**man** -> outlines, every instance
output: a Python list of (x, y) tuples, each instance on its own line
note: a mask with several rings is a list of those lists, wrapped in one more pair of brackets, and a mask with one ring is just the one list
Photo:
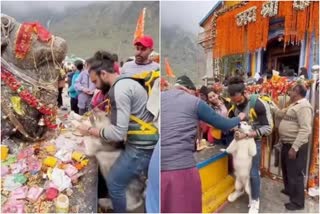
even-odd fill
[(182, 76), (176, 80), (175, 88), (162, 92), (161, 97), (161, 213), (202, 213), (202, 196), (200, 176), (197, 168), (193, 154), (195, 151), (195, 146), (198, 123), (201, 120), (220, 129), (227, 130), (237, 126), (240, 120), (244, 119), (245, 115), (240, 113), (238, 117), (230, 119), (222, 117), (218, 114), (206, 103), (194, 95), (195, 87), (192, 81), (186, 76)]
[(135, 49), (136, 47), (135, 59), (134, 61), (130, 61), (125, 63), (121, 69), (121, 73), (122, 75), (131, 76), (135, 74), (142, 73), (140, 72), (147, 71), (158, 70), (159, 68), (159, 64), (155, 62), (152, 61), (149, 57), (153, 50), (153, 41), (152, 37), (148, 36), (143, 36), (135, 41), (134, 43)]
[(306, 80), (309, 79), (308, 76), (307, 68), (306, 67), (302, 67), (301, 66), (300, 71), (298, 76), (304, 76), (304, 77)]
[[(235, 132), (235, 138), (239, 140), (247, 137), (251, 137), (255, 138), (256, 143), (257, 153), (253, 158), (252, 163), (252, 167), (250, 173), (251, 189), (251, 193), (252, 201), (251, 201), (249, 213), (259, 213), (260, 183), (260, 173), (259, 173), (261, 154), (261, 137), (268, 135), (272, 132), (272, 117), (269, 106), (264, 102), (260, 98), (256, 99), (254, 106), (251, 106), (254, 95), (248, 96), (245, 92), (245, 87), (244, 82), (240, 77), (234, 77), (229, 80), (228, 90), (231, 100), (235, 104), (229, 111), (229, 116), (235, 116), (242, 112), (246, 113), (248, 119), (254, 130), (247, 135), (239, 132)], [(234, 201), (244, 193), (244, 191), (239, 192), (235, 191), (229, 197), (230, 201)], [(257, 117), (252, 117), (252, 111), (254, 111)]]
[(87, 59), (85, 63), (85, 69), (81, 71), (79, 77), (75, 83), (75, 88), (78, 92), (78, 102), (79, 114), (82, 115), (83, 115), (87, 112), (90, 105), (91, 100), (95, 89), (95, 85), (90, 80), (88, 71), (90, 67), (90, 63), (91, 65), (93, 61), (92, 57), (91, 59)]
[(290, 100), (290, 104), (287, 108), (280, 110), (276, 108), (272, 108), (276, 115), (282, 118), (279, 127), (279, 137), (282, 144), (281, 154), (282, 170), (284, 184), (284, 188), (281, 192), (289, 196), (290, 202), (284, 205), (289, 211), (304, 209), (304, 176), (306, 168), (307, 153), (309, 136), (312, 131), (313, 110), (311, 104), (305, 98), (307, 90), (303, 85), (296, 85), (289, 92)]
[[(147, 91), (139, 82), (130, 78), (121, 78), (114, 72), (114, 61), (111, 54), (103, 51), (100, 51), (95, 54), (96, 61), (91, 65), (90, 72), (95, 72), (98, 77), (95, 83), (98, 89), (105, 88), (110, 99), (111, 107), (111, 126), (103, 129), (92, 128), (82, 125), (78, 127), (82, 133), (93, 136), (100, 137), (104, 143), (121, 142), (127, 138), (124, 150), (118, 159), (112, 167), (106, 179), (109, 193), (112, 203), (114, 211), (122, 213), (126, 212), (126, 196), (125, 194), (126, 188), (132, 179), (143, 174), (147, 175), (147, 170), (153, 149), (159, 138), (158, 133), (149, 135), (142, 131), (138, 121), (131, 118), (137, 118), (153, 127), (150, 123), (154, 117), (146, 108), (148, 97)], [(142, 134), (129, 134), (133, 130)]]

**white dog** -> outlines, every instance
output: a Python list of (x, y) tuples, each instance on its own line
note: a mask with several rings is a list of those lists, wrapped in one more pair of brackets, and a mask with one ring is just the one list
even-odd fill
[[(98, 138), (90, 136), (84, 136), (85, 152), (87, 156), (95, 156), (98, 161), (99, 165), (102, 175), (106, 178), (112, 166), (120, 155), (121, 149), (117, 148), (115, 143), (104, 143)], [(127, 211), (133, 211), (139, 207), (144, 203), (144, 197), (145, 181), (139, 178), (131, 181), (127, 188), (126, 193), (127, 207)], [(90, 120), (83, 120), (81, 116), (71, 112), (72, 124), (76, 127), (83, 123), (87, 125), (92, 126), (99, 128), (105, 128), (110, 126), (110, 121), (103, 111), (99, 112), (95, 112), (95, 118), (91, 117)], [(112, 204), (110, 198), (99, 199), (99, 205), (106, 209), (112, 209)]]
[[(232, 154), (236, 180), (235, 183), (235, 192), (231, 193), (228, 197), (228, 201), (232, 202), (234, 201), (245, 192), (249, 195), (249, 206), (251, 202), (250, 174), (252, 164), (252, 160), (253, 156), (255, 156), (257, 152), (255, 143), (254, 138), (245, 138), (238, 141), (234, 139), (231, 143), (226, 150), (222, 150), (230, 154)], [(252, 127), (246, 122), (241, 122), (239, 127), (239, 131), (243, 133), (248, 133), (252, 131)]]

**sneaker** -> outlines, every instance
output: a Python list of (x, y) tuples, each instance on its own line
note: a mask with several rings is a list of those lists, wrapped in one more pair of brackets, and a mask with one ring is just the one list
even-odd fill
[(231, 202), (233, 202), (238, 198), (244, 194), (244, 191), (236, 191), (232, 193), (228, 196), (228, 201)]
[(259, 204), (260, 204), (259, 200), (252, 200), (250, 206), (249, 212), (247, 213), (259, 213)]

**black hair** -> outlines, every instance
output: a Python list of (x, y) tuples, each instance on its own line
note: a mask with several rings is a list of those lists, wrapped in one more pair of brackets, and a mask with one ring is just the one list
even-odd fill
[(75, 67), (76, 65), (77, 70), (82, 71), (84, 66), (83, 62), (80, 60), (76, 60), (74, 63)]
[(301, 84), (297, 84), (299, 85), (294, 86), (293, 90), (295, 90), (301, 97), (305, 97), (307, 93), (307, 90), (305, 86)]
[(307, 68), (303, 67), (300, 68), (301, 71), (300, 76), (302, 75), (306, 78), (304, 79), (308, 79), (308, 75)]
[(86, 63), (90, 65), (93, 63), (94, 63), (95, 59), (96, 58), (93, 57), (86, 59)]
[(228, 90), (229, 95), (232, 96), (233, 96), (237, 93), (239, 93), (243, 94), (245, 89), (245, 87), (244, 80), (242, 78), (235, 76), (237, 77), (233, 77), (229, 79)]
[(198, 91), (201, 93), (205, 95), (207, 95), (208, 91), (208, 88), (205, 86), (201, 86), (200, 90)]
[(92, 64), (91, 63), (90, 72), (93, 71), (95, 71), (99, 76), (102, 70), (103, 70), (109, 73), (115, 73), (114, 66), (114, 59), (111, 53), (104, 51), (97, 51), (94, 55), (94, 60)]
[(115, 62), (116, 61), (117, 63), (118, 59), (118, 55), (117, 54), (113, 54), (112, 56)]

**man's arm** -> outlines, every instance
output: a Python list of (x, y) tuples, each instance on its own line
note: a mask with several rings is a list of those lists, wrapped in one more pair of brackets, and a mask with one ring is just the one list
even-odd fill
[(258, 99), (254, 108), (257, 115), (257, 119), (259, 123), (259, 127), (255, 129), (257, 136), (263, 136), (271, 134), (272, 130), (272, 116), (269, 108), (267, 108), (263, 102)]
[(312, 109), (308, 107), (303, 107), (305, 108), (302, 108), (296, 113), (297, 115), (299, 125), (299, 129), (298, 134), (292, 146), (292, 148), (296, 151), (298, 151), (300, 147), (304, 144), (308, 142), (309, 138), (310, 133), (311, 135), (312, 127), (312, 117), (313, 119)]
[(236, 126), (240, 123), (240, 118), (238, 117), (230, 118), (226, 118), (222, 116), (217, 113), (208, 105), (203, 101), (200, 101), (198, 105), (197, 113), (199, 118), (199, 120), (203, 121), (215, 127), (216, 128), (223, 130), (228, 130), (235, 127)]

